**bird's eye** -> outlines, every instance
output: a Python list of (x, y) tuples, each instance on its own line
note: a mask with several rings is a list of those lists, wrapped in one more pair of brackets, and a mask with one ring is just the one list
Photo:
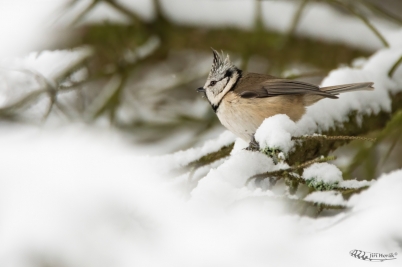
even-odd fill
[(209, 85), (209, 86), (213, 86), (218, 82), (214, 81), (211, 81)]

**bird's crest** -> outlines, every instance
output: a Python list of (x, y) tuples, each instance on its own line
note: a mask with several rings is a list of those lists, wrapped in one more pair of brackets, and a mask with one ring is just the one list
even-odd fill
[(208, 78), (217, 78), (222, 76), (225, 75), (226, 71), (234, 66), (230, 61), (229, 55), (227, 55), (225, 59), (224, 55), (223, 50), (220, 55), (217, 51), (212, 48), (211, 48), (213, 52), (213, 62), (211, 70)]

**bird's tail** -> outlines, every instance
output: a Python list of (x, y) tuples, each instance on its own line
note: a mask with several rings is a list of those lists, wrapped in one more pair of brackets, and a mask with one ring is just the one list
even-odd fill
[[(374, 89), (373, 84), (372, 82), (365, 82), (363, 83), (357, 83), (340, 85), (324, 87), (321, 87), (320, 90), (331, 94), (335, 96), (341, 93), (356, 91), (367, 90), (372, 90)], [(325, 96), (317, 95), (305, 95), (304, 100), (306, 106), (309, 106), (322, 99), (326, 97)]]
[(340, 85), (334, 86), (324, 87), (320, 88), (320, 90), (336, 95), (341, 93), (354, 91), (367, 90), (373, 90), (373, 83), (371, 82), (367, 82), (363, 83), (357, 83)]

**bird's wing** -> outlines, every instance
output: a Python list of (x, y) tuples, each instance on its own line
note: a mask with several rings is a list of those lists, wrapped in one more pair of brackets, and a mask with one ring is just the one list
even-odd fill
[(324, 97), (332, 98), (336, 98), (338, 97), (327, 92), (321, 91), (318, 86), (308, 83), (299, 81), (291, 80), (277, 78), (275, 79), (271, 79), (252, 85), (244, 86), (241, 90), (237, 90), (237, 92), (241, 97), (246, 98), (261, 98), (278, 96), (283, 95), (302, 95), (309, 94), (320, 95)]

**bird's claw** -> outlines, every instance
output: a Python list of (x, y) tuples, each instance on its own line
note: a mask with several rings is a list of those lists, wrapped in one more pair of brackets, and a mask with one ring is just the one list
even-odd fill
[(245, 150), (250, 151), (259, 151), (260, 149), (259, 144), (256, 140), (254, 135), (252, 135), (251, 138), (250, 143), (249, 141), (249, 145), (246, 149), (245, 147)]

